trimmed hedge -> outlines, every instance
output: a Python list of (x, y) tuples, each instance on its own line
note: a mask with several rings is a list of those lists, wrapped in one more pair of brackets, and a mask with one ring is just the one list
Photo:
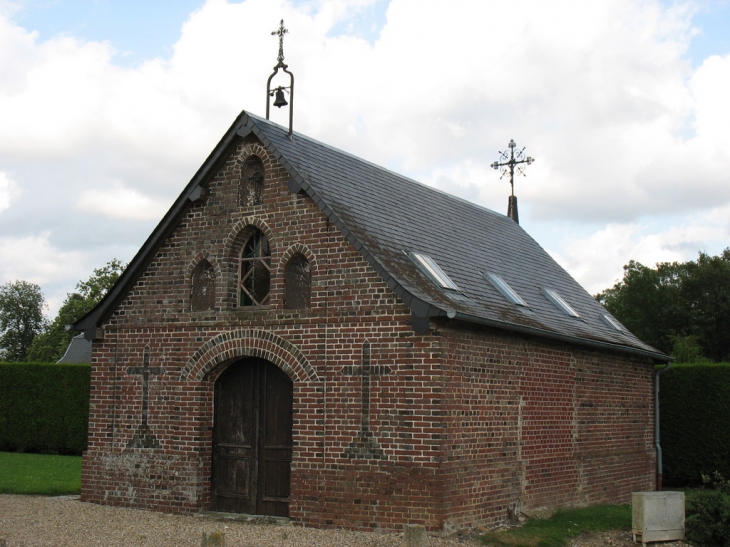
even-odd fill
[(669, 486), (694, 486), (702, 484), (702, 474), (711, 476), (716, 470), (726, 477), (730, 477), (730, 363), (715, 364), (676, 364), (660, 376), (660, 410), (664, 481)]
[[(664, 482), (669, 486), (696, 486), (702, 483), (701, 474), (712, 475), (716, 470), (726, 477), (730, 477), (730, 363), (717, 364), (675, 364), (669, 371), (662, 373), (660, 386), (661, 440), (663, 455)], [(87, 445), (90, 374), (90, 365), (59, 364), (0, 363), (0, 451), (15, 451), (80, 455)]]
[(0, 363), (0, 451), (12, 451), (80, 455), (87, 445), (88, 419), (90, 384), (90, 365), (59, 364)]

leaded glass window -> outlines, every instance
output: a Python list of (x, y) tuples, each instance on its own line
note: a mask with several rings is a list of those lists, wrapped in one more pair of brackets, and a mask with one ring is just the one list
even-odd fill
[(241, 254), (238, 289), (239, 306), (257, 306), (269, 304), (270, 278), (271, 259), (269, 243), (266, 237), (260, 230), (256, 230), (245, 244)]

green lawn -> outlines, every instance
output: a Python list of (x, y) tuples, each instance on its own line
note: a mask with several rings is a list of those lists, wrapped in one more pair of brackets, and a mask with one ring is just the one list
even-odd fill
[(562, 547), (568, 544), (568, 540), (585, 532), (613, 530), (630, 530), (632, 524), (631, 505), (603, 505), (585, 508), (560, 510), (551, 517), (546, 519), (530, 519), (523, 527), (511, 529), (507, 531), (488, 533), (481, 537), (485, 545), (491, 545), (513, 547)]
[(0, 494), (23, 494), (46, 495), (79, 494), (81, 486), (81, 458), (76, 456), (45, 455), (20, 453), (0, 452)]

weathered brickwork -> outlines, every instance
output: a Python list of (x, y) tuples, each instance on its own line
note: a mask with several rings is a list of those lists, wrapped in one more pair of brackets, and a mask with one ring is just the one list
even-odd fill
[(560, 506), (628, 502), (632, 491), (653, 490), (654, 456), (653, 440), (652, 363), (506, 335), (486, 329), (480, 331), (466, 328), (460, 330), (442, 329), (450, 380), (444, 399), (448, 421), (445, 460), (449, 463), (444, 470), (448, 490), (445, 505), (448, 525), (458, 527), (477, 521), (493, 525), (503, 521), (514, 508), (526, 511)]
[[(82, 500), (176, 512), (190, 512), (210, 509), (215, 381), (229, 364), (248, 357), (264, 358), (284, 371), (293, 382), (293, 446), (289, 517), (307, 526), (398, 529), (407, 524), (421, 524), (430, 529), (496, 524), (506, 520), (509, 506), (528, 508), (625, 500), (630, 491), (651, 489), (653, 462), (651, 364), (507, 335), (435, 323), (424, 336), (413, 333), (410, 311), (309, 199), (287, 189), (288, 174), (252, 136), (238, 143), (208, 183), (204, 198), (193, 204), (104, 327), (103, 338), (94, 342), (88, 452), (84, 456)], [(239, 254), (254, 228), (265, 233), (271, 248), (270, 302), (264, 307), (238, 307)], [(284, 309), (284, 272), (287, 260), (298, 253), (307, 258), (311, 272), (311, 309)], [(259, 203), (243, 206), (240, 180), (243, 163), (253, 154), (261, 159), (265, 172)], [(193, 311), (191, 284), (200, 261), (215, 276), (213, 309)]]

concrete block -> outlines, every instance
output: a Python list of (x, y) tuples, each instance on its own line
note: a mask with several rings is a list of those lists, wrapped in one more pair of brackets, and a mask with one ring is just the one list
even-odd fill
[(429, 543), (428, 537), (424, 526), (418, 525), (407, 525), (404, 527), (403, 544), (407, 547), (427, 547)]
[(225, 547), (225, 533), (218, 531), (208, 533), (203, 531), (201, 542), (201, 547)]
[(683, 492), (634, 492), (632, 496), (632, 528), (634, 540), (645, 545), (650, 542), (671, 541), (684, 539), (685, 529), (685, 496)]

